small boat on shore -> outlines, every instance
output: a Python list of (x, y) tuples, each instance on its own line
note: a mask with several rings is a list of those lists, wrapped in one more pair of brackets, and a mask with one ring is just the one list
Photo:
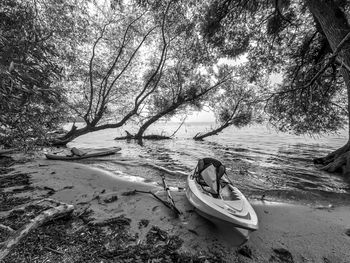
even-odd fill
[(10, 148), (12, 149), (0, 149), (0, 156), (8, 154), (11, 154), (17, 151), (19, 149), (15, 148)]
[(117, 147), (109, 150), (90, 152), (88, 152), (82, 155), (70, 155), (52, 154), (45, 154), (46, 158), (52, 160), (77, 160), (89, 158), (96, 157), (106, 156), (114, 154), (121, 150), (121, 148)]
[(199, 183), (194, 173), (188, 176), (187, 181), (186, 197), (200, 215), (206, 218), (216, 224), (235, 227), (245, 229), (250, 231), (254, 231), (258, 229), (258, 218), (253, 208), (245, 197), (232, 183), (225, 174), (221, 179), (222, 187), (218, 196), (215, 196), (205, 189), (205, 186)]

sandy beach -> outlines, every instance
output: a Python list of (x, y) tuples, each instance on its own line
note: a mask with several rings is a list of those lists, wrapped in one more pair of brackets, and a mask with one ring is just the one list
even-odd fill
[[(172, 249), (170, 254), (158, 257), (159, 261), (149, 256), (148, 261), (143, 254), (134, 254), (134, 259), (144, 262), (239, 262), (350, 262), (350, 206), (322, 206), (280, 203), (257, 200), (250, 200), (259, 218), (259, 230), (250, 234), (248, 242), (237, 229), (223, 229), (200, 217), (186, 199), (184, 189), (172, 192), (177, 207), (183, 214), (177, 218), (172, 211), (150, 194), (141, 193), (131, 194), (133, 190), (151, 191), (161, 198), (166, 199), (162, 186), (154, 183), (139, 182), (79, 163), (46, 160), (41, 157), (28, 162), (13, 165), (1, 175), (0, 180), (9, 176), (27, 175), (26, 191), (23, 186), (10, 184), (0, 189), (4, 196), (10, 196), (12, 201), (18, 198), (14, 205), (6, 204), (6, 200), (2, 200), (0, 212), (0, 224), (4, 224), (4, 218), (10, 210), (32, 201), (46, 197), (62, 202), (73, 205), (75, 214), (82, 215), (85, 211), (89, 211), (89, 224), (102, 225), (110, 219), (121, 218), (128, 219), (126, 226), (121, 229), (130, 237), (126, 245), (123, 238), (119, 239), (127, 250), (138, 248), (150, 244), (150, 233), (162, 233), (158, 239), (153, 240), (153, 248), (169, 246), (172, 241), (178, 244)], [(29, 233), (4, 260), (4, 262), (28, 262), (29, 257), (35, 262), (83, 262), (76, 257), (79, 251), (74, 252), (65, 245), (58, 245), (45, 253), (27, 249), (22, 255), (20, 249), (30, 245), (30, 238), (35, 234)], [(94, 255), (89, 262), (93, 262), (97, 259), (102, 262), (134, 262), (129, 254), (129, 261), (114, 254), (111, 259)], [(104, 250), (114, 251), (110, 241), (104, 245)], [(125, 167), (121, 164), (120, 170), (136, 169), (135, 174), (141, 174), (136, 168)], [(82, 229), (84, 222), (74, 223), (76, 227)], [(114, 238), (115, 246), (119, 246), (118, 238)], [(101, 238), (100, 243), (107, 241)]]

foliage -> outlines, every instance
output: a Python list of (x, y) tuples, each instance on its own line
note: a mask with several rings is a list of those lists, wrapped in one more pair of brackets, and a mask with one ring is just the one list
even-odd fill
[(246, 80), (244, 79), (244, 75), (242, 71), (236, 69), (236, 71), (241, 73), (230, 81), (223, 84), (219, 92), (213, 98), (210, 105), (216, 116), (218, 124), (223, 126), (228, 124), (228, 126), (233, 125), (240, 128), (251, 123), (253, 120), (258, 119), (258, 113), (259, 103), (257, 102), (256, 87), (257, 86), (252, 85)]
[(0, 77), (1, 81), (0, 92), (0, 130), (1, 144), (9, 146), (12, 145), (29, 145), (35, 142), (45, 140), (48, 132), (56, 129), (62, 118), (63, 113), (61, 104), (63, 100), (62, 91), (55, 83), (59, 78), (61, 73), (61, 68), (55, 63), (51, 61), (58, 55), (54, 46), (50, 41), (51, 32), (40, 24), (37, 20), (35, 7), (29, 2), (4, 0), (0, 3), (0, 27), (1, 31), (0, 46)]
[[(157, 87), (145, 103), (145, 106), (140, 113), (141, 125), (136, 137), (140, 138), (146, 129), (153, 123), (157, 121), (161, 118), (169, 118), (177, 114), (186, 114), (190, 109), (200, 110), (207, 97), (218, 85), (213, 84), (214, 79), (218, 82), (226, 78), (224, 77), (220, 80), (218, 75), (213, 74), (212, 65), (215, 61), (208, 51), (207, 46), (201, 43), (195, 27), (192, 21), (185, 4), (179, 3), (175, 3), (169, 13), (169, 17), (165, 28), (166, 34), (169, 41), (167, 47), (167, 55), (162, 72), (157, 80)], [(158, 6), (151, 5), (157, 18)]]
[[(227, 34), (238, 25), (245, 25), (245, 33), (241, 35), (241, 39), (250, 38), (245, 44), (245, 50), (247, 54), (247, 67), (251, 68), (247, 76), (252, 83), (260, 80), (273, 73), (283, 76), (283, 82), (279, 85), (270, 85), (270, 96), (267, 96), (267, 105), (266, 109), (272, 123), (280, 130), (299, 134), (306, 133), (323, 133), (332, 132), (343, 127), (349, 117), (346, 108), (347, 101), (343, 99), (345, 93), (343, 80), (339, 72), (339, 64), (334, 60), (330, 62), (328, 58), (331, 51), (327, 40), (318, 22), (306, 5), (307, 1), (298, 0), (282, 1), (261, 1), (247, 0), (244, 5), (239, 1), (226, 1), (222, 2), (213, 0), (209, 2), (205, 14), (202, 18), (202, 33), (213, 46), (219, 50), (222, 43), (235, 41)], [(345, 10), (349, 9), (349, 3), (345, 1), (335, 3)], [(218, 37), (223, 39), (219, 42), (213, 41)], [(232, 52), (231, 56), (235, 57), (238, 53)]]
[[(311, 134), (331, 132), (335, 132), (340, 128), (344, 128), (346, 124), (347, 111), (338, 105), (345, 104), (344, 97), (341, 97), (340, 94), (336, 95), (337, 89), (330, 83), (329, 88), (325, 90), (323, 86), (314, 85), (302, 90), (302, 91), (290, 92), (288, 87), (284, 87), (279, 88), (279, 95), (274, 97), (269, 103), (268, 111), (271, 113), (270, 122), (275, 125), (282, 131), (293, 131), (297, 134), (303, 134), (307, 133)], [(336, 98), (341, 103), (337, 104)]]
[(255, 122), (261, 122), (261, 115), (260, 113), (261, 105), (258, 99), (257, 91), (259, 86), (250, 84), (246, 77), (244, 66), (237, 66), (233, 67), (225, 65), (218, 69), (220, 73), (229, 70), (234, 73), (233, 76), (222, 84), (216, 92), (212, 94), (210, 100), (208, 99), (210, 107), (215, 114), (217, 123), (216, 127), (204, 133), (197, 133), (193, 139), (198, 140), (202, 140), (207, 137), (216, 135), (228, 127), (233, 126), (240, 128)]

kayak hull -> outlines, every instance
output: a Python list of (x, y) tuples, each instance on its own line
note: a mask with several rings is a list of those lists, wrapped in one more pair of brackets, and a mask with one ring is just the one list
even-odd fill
[(121, 148), (117, 147), (118, 148), (111, 149), (111, 150), (95, 152), (88, 153), (84, 155), (80, 156), (70, 156), (51, 154), (45, 154), (46, 158), (52, 160), (77, 160), (89, 158), (104, 156), (106, 156), (114, 154), (121, 150)]
[(232, 185), (227, 186), (230, 190), (232, 198), (225, 199), (221, 198), (216, 198), (202, 190), (200, 184), (198, 184), (193, 175), (189, 175), (187, 179), (187, 183), (186, 196), (190, 203), (196, 208), (198, 213), (209, 220), (218, 225), (227, 225), (238, 228), (254, 231), (258, 229), (258, 219), (254, 210), (248, 201), (240, 191)]

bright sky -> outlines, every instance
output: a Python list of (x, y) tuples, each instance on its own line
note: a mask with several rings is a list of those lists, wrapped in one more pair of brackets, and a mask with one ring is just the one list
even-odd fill
[(211, 110), (210, 112), (204, 111), (200, 111), (202, 112), (195, 112), (187, 117), (186, 122), (215, 122), (215, 119), (214, 114)]
[[(185, 121), (186, 123), (193, 122), (215, 122), (215, 117), (213, 112), (211, 111), (205, 110), (207, 111), (202, 110), (204, 111), (199, 111), (190, 113), (190, 115), (188, 115)], [(183, 116), (175, 116), (171, 118), (172, 123), (173, 122), (182, 122), (183, 120)]]

